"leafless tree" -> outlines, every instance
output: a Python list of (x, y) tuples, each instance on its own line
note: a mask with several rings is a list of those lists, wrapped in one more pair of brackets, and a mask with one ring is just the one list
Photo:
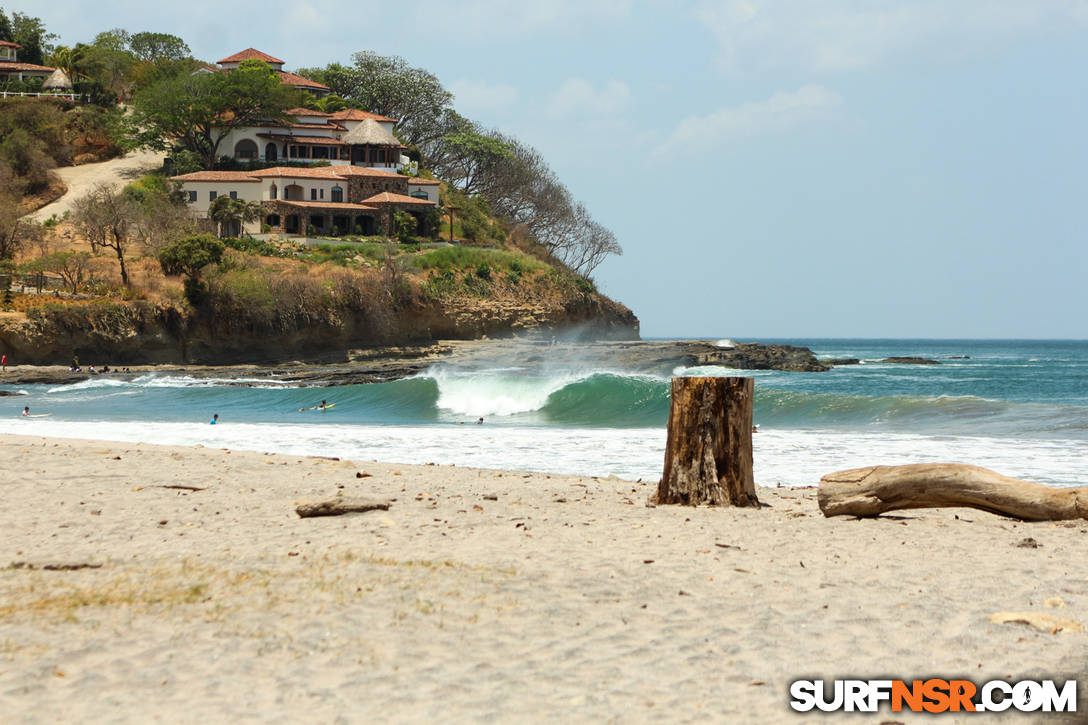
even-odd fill
[(75, 212), (73, 216), (76, 225), (91, 244), (92, 250), (96, 251), (100, 247), (113, 250), (117, 256), (122, 282), (126, 287), (130, 284), (125, 261), (126, 254), (132, 242), (137, 210), (134, 204), (116, 186), (100, 183), (85, 195), (75, 201)]

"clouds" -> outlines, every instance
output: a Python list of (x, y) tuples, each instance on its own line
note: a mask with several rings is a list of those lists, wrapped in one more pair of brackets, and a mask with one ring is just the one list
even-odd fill
[(738, 139), (761, 134), (785, 132), (799, 125), (834, 118), (843, 102), (840, 95), (820, 85), (810, 84), (791, 92), (778, 92), (765, 100), (722, 108), (707, 115), (687, 117), (677, 125), (658, 153), (665, 154), (671, 151), (686, 148), (706, 149), (725, 145)]
[(421, 31), (432, 37), (450, 37), (473, 41), (488, 40), (508, 42), (532, 34), (545, 33), (564, 35), (619, 21), (628, 16), (632, 9), (633, 0), (537, 0), (533, 2), (512, 4), (504, 0), (464, 0), (454, 3), (435, 0), (425, 1), (397, 7), (399, 13), (412, 12), (413, 19), (410, 25), (417, 32)]
[(603, 83), (600, 88), (595, 88), (587, 79), (577, 77), (567, 79), (558, 89), (549, 96), (547, 103), (547, 113), (554, 118), (560, 119), (581, 116), (606, 116), (618, 114), (626, 110), (632, 102), (632, 94), (627, 84), (621, 81), (611, 80)]
[(733, 74), (786, 70), (816, 73), (834, 73), (861, 70), (895, 61), (914, 61), (920, 58), (943, 60), (969, 55), (1023, 36), (1057, 31), (1071, 24), (1088, 25), (1088, 3), (1082, 0), (909, 0), (700, 0), (694, 14), (718, 42), (720, 62)]
[(512, 85), (503, 83), (492, 83), (482, 80), (459, 79), (450, 84), (449, 90), (454, 94), (456, 108), (462, 113), (471, 117), (480, 113), (484, 114), (507, 111), (516, 104), (520, 95), (518, 88)]

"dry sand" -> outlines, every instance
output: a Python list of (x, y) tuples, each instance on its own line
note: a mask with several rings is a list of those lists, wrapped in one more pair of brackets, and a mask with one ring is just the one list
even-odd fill
[[(5, 723), (436, 722), (809, 722), (829, 719), (789, 711), (788, 683), (796, 678), (962, 676), (973, 680), (1081, 677), (1080, 701), (1087, 704), (1088, 635), (989, 622), (994, 611), (1034, 611), (1088, 623), (1088, 522), (1024, 524), (969, 510), (927, 511), (867, 520), (822, 518), (812, 490), (759, 489), (763, 510), (646, 507), (651, 484), (454, 468), (354, 462), (244, 452), (6, 436), (0, 445), (4, 474), (0, 532), (0, 721)], [(293, 513), (296, 502), (326, 498), (338, 492), (395, 499), (389, 511), (302, 520)], [(840, 718), (852, 722), (988, 722), (993, 716), (913, 716), (884, 713)], [(45, 571), (45, 565), (82, 565), (101, 567)], [(1039, 548), (1017, 546), (1030, 536)]]

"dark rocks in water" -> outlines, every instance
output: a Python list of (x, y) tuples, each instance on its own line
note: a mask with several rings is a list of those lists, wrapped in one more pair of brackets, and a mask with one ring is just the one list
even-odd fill
[(860, 359), (856, 358), (836, 358), (821, 361), (830, 365), (835, 366), (856, 365), (860, 365)]
[(972, 359), (967, 355), (958, 355), (956, 356), (949, 356), (944, 359), (952, 360), (967, 360)]
[(883, 363), (911, 364), (926, 365), (937, 365), (942, 364), (938, 361), (919, 357), (890, 357), (882, 360)]
[(733, 348), (717, 348), (715, 353), (706, 355), (705, 360), (700, 360), (700, 364), (720, 364), (741, 369), (766, 370), (778, 370), (798, 372), (824, 372), (831, 369), (831, 364), (818, 360), (809, 348), (785, 345), (750, 343), (737, 343)]
[(24, 394), (16, 391), (0, 390), (0, 397), (16, 396)]

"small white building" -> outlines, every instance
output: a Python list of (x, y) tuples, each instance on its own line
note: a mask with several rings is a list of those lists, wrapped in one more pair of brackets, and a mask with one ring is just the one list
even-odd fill
[(32, 78), (48, 79), (53, 73), (55, 69), (51, 67), (27, 63), (19, 62), (17, 55), (21, 45), (13, 42), (0, 40), (0, 81), (7, 80), (23, 81)]

